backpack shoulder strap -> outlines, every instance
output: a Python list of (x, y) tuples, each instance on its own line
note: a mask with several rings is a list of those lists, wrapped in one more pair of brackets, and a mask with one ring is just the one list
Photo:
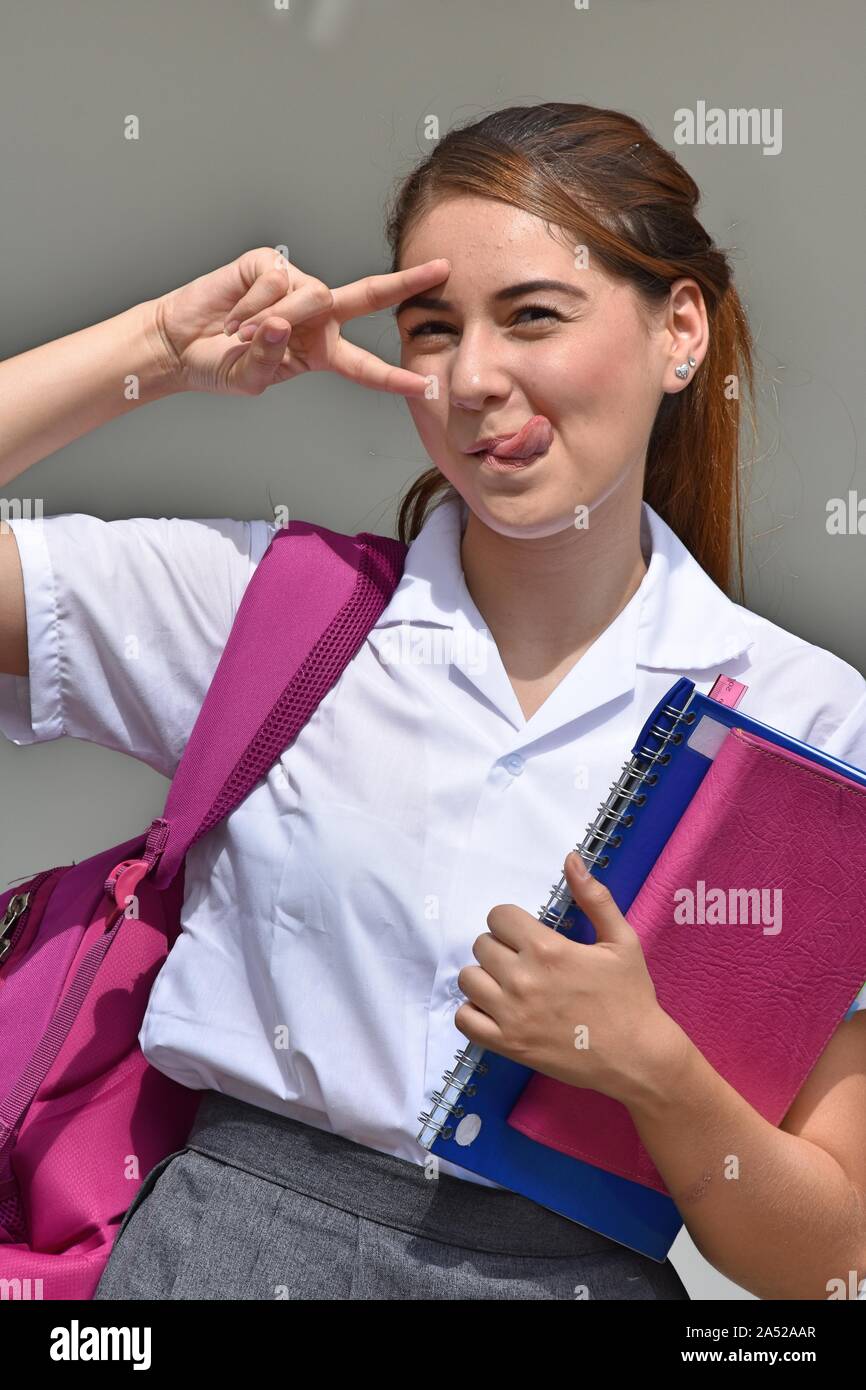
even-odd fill
[(402, 574), (407, 546), (396, 540), (364, 531), (352, 537), (299, 519), (277, 530), (245, 590), (232, 629), (168, 793), (163, 814), (150, 827), (144, 858), (158, 865), (151, 876), (156, 887), (165, 888), (172, 882), (190, 846), (231, 812), (242, 801), (292, 741), (341, 674), (388, 603)]

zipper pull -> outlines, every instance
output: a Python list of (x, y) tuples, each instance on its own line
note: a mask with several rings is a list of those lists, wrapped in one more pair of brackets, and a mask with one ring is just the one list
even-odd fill
[(12, 936), (16, 924), (27, 907), (30, 896), (30, 891), (21, 894), (17, 894), (12, 897), (7, 905), (4, 915), (0, 924), (0, 964), (12, 947)]

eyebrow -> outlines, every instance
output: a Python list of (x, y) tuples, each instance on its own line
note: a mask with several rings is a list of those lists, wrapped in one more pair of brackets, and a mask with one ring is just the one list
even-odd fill
[[(505, 302), (523, 295), (544, 290), (562, 292), (582, 301), (587, 301), (589, 297), (586, 291), (568, 283), (554, 279), (540, 278), (519, 283), (499, 290), (492, 297), (495, 303)], [(395, 319), (410, 308), (437, 310), (454, 312), (454, 305), (446, 299), (424, 293), (419, 293), (401, 302), (394, 311)]]

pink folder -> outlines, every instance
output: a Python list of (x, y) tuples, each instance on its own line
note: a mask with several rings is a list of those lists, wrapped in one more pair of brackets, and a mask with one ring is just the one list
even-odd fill
[[(660, 1004), (682, 1027), (713, 1067), (772, 1124), (779, 1125), (866, 977), (866, 787), (741, 728), (732, 730), (625, 916), (639, 936)], [(623, 1104), (593, 1090), (571, 1086), (538, 1073), (531, 1078), (509, 1116), (508, 1123), (535, 1141), (670, 1195)]]

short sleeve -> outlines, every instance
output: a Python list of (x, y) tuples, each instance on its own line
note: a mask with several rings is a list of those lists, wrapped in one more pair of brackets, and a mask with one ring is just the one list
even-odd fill
[(28, 677), (0, 674), (0, 731), (14, 744), (41, 742), (67, 735), (130, 754), (170, 778), (174, 774), (226, 642), (244, 590), (275, 532), (275, 522), (228, 519), (135, 518), (107, 521), (85, 514), (69, 513), (46, 517), (8, 520), (18, 546), (24, 582), (29, 666)]

